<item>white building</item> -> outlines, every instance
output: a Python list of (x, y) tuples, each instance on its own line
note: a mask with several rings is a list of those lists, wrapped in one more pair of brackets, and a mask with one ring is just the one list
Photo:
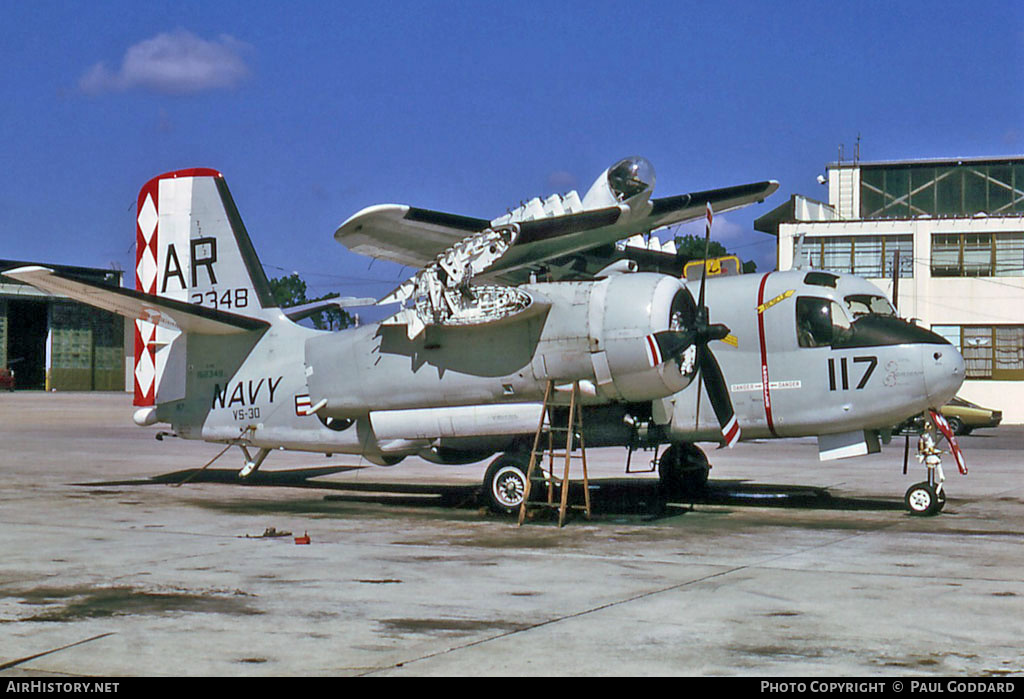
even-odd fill
[(996, 158), (831, 163), (827, 169), (828, 205), (799, 195), (754, 222), (757, 230), (778, 236), (778, 270), (801, 266), (856, 274), (871, 279), (893, 298), (893, 263), (898, 251), (899, 266), (896, 304), (901, 315), (935, 331), (959, 348), (967, 363), (967, 378), (959, 396), (1002, 412), (1004, 423), (1024, 423), (1024, 156)]

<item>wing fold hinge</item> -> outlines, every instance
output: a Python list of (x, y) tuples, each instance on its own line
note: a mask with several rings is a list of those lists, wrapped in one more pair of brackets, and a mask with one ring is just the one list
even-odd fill
[(460, 326), (490, 323), (520, 313), (530, 306), (532, 299), (530, 294), (512, 287), (493, 285), (471, 285), (473, 277), (485, 271), (506, 253), (518, 239), (520, 228), (516, 222), (484, 229), (462, 239), (442, 252), (429, 264), (381, 300), (378, 304), (402, 303), (404, 308), (383, 323), (393, 325), (406, 325), (408, 337), (413, 340), (429, 325)]

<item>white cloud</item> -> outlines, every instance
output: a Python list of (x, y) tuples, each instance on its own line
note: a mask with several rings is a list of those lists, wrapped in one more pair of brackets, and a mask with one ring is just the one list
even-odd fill
[[(722, 244), (727, 248), (738, 242), (745, 242), (749, 232), (745, 227), (730, 220), (719, 214), (714, 214), (711, 235), (711, 239)], [(703, 217), (680, 225), (673, 235), (679, 236), (692, 235), (703, 239), (705, 235), (705, 221)]]
[(550, 173), (547, 179), (548, 186), (552, 191), (565, 192), (574, 188), (577, 186), (577, 178), (572, 174), (566, 171), (560, 170)]
[(135, 44), (126, 51), (119, 70), (111, 72), (103, 62), (95, 64), (79, 79), (79, 89), (88, 94), (124, 91), (134, 89), (145, 89), (161, 93), (178, 95), (234, 87), (249, 75), (249, 70), (241, 56), (250, 46), (228, 35), (222, 35), (215, 40), (207, 41), (185, 30), (179, 30), (172, 33), (163, 33)]

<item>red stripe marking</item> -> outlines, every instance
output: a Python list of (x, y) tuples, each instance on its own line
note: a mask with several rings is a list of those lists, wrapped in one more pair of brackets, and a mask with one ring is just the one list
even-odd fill
[(208, 177), (223, 178), (222, 174), (216, 170), (208, 168), (190, 168), (164, 173), (153, 178), (142, 187), (143, 191), (151, 187), (155, 189), (159, 180), (166, 179), (172, 179), (182, 177)]
[(731, 422), (728, 430), (724, 435), (728, 446), (732, 446), (739, 437), (740, 428), (738, 422), (734, 416)]
[[(761, 370), (766, 421), (772, 435), (778, 437), (774, 426), (769, 385), (769, 376), (764, 326), (764, 313), (758, 313), (758, 328), (761, 363)], [(763, 276), (759, 286), (757, 306), (763, 305), (766, 282), (771, 273), (769, 272)]]
[(653, 368), (657, 366), (661, 363), (660, 353), (657, 345), (652, 335), (648, 335), (646, 338), (650, 354), (650, 359)]

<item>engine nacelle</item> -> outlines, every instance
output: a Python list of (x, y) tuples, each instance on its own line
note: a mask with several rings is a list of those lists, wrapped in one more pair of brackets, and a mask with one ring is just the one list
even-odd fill
[(693, 317), (695, 305), (690, 293), (679, 279), (660, 274), (639, 273), (614, 275), (596, 282), (537, 284), (526, 287), (544, 294), (552, 303), (534, 363), (534, 372), (537, 377), (569, 382), (578, 379), (593, 381), (600, 397), (607, 400), (648, 401), (675, 394), (688, 386), (695, 372), (693, 349), (680, 360), (670, 359), (660, 362), (647, 339), (653, 333), (669, 330), (683, 330)]

